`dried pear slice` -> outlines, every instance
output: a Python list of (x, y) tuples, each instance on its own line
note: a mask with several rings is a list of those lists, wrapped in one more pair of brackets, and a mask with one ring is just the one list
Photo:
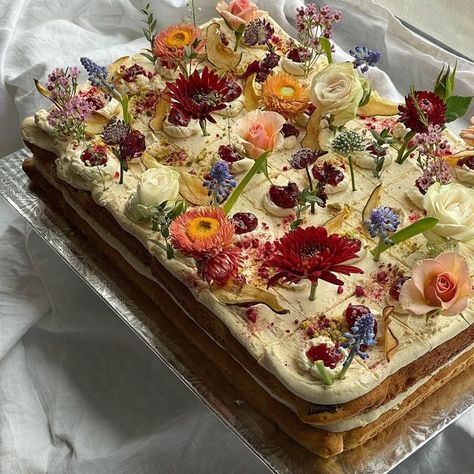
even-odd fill
[(196, 175), (190, 174), (188, 170), (184, 168), (176, 167), (175, 170), (180, 174), (180, 195), (190, 204), (198, 206), (204, 206), (209, 205), (210, 200), (207, 188), (203, 187), (203, 179)]
[(368, 233), (364, 224), (370, 217), (370, 213), (379, 205), (381, 197), (382, 187), (382, 183), (375, 187), (368, 199), (363, 209), (362, 214), (362, 227), (366, 235), (368, 236)]
[(320, 125), (322, 117), (321, 111), (319, 109), (315, 109), (309, 118), (306, 127), (306, 134), (302, 142), (302, 147), (309, 148), (315, 150), (320, 150), (321, 148), (319, 143)]
[(394, 306), (388, 306), (384, 308), (382, 313), (384, 326), (384, 348), (385, 356), (388, 362), (389, 362), (393, 353), (399, 345), (399, 341), (390, 328), (390, 316), (394, 310)]
[(94, 111), (91, 116), (86, 120), (86, 126), (85, 131), (87, 136), (91, 137), (99, 135), (103, 132), (104, 128), (108, 121), (108, 119), (102, 115)]
[(272, 293), (266, 290), (247, 284), (242, 284), (234, 281), (229, 284), (224, 286), (219, 286), (215, 284), (211, 285), (210, 290), (219, 302), (226, 305), (244, 306), (254, 304), (264, 304), (274, 312), (281, 315), (289, 313), (289, 310), (281, 306), (276, 296)]
[(323, 225), (327, 230), (329, 234), (335, 233), (339, 230), (344, 222), (348, 219), (352, 212), (352, 211), (349, 205), (345, 204), (342, 211), (337, 214), (324, 223)]
[(150, 121), (149, 126), (153, 131), (157, 131), (161, 130), (163, 122), (170, 109), (170, 98), (167, 91), (169, 90), (165, 89), (162, 94), (155, 107), (154, 117)]
[(247, 111), (251, 111), (257, 109), (258, 107), (261, 96), (261, 94), (257, 91), (255, 82), (256, 74), (255, 72), (247, 77), (244, 88), (243, 92), (244, 100), (244, 106)]
[(464, 158), (473, 157), (474, 155), (474, 149), (469, 150), (467, 149), (452, 155), (448, 155), (443, 157), (443, 159), (449, 166), (453, 167), (457, 166), (457, 165), (459, 161), (460, 160)]
[(358, 115), (367, 116), (365, 117), (376, 116), (390, 116), (398, 114), (398, 104), (396, 103), (382, 98), (377, 91), (372, 91), (368, 103), (358, 109)]
[(118, 72), (121, 66), (126, 63), (126, 61), (131, 57), (129, 56), (124, 56), (119, 58), (112, 63), (108, 66), (108, 72), (110, 76), (116, 78)]
[(206, 34), (206, 41), (207, 59), (215, 68), (227, 71), (236, 69), (241, 61), (242, 57), (242, 53), (233, 52), (233, 49), (223, 44), (219, 33), (220, 29), (220, 25), (216, 23), (212, 23), (207, 27)]

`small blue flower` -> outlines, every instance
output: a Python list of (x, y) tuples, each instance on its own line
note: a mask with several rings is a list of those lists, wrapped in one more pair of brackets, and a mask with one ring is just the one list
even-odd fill
[(351, 351), (344, 364), (350, 365), (355, 355), (359, 355), (363, 360), (367, 359), (369, 356), (367, 352), (361, 350), (361, 346), (365, 346), (368, 347), (376, 344), (375, 335), (375, 318), (370, 312), (359, 317), (355, 322), (350, 333), (345, 333), (343, 334), (347, 341), (341, 345), (345, 348), (351, 347)]
[(214, 195), (217, 204), (223, 203), (231, 193), (232, 189), (236, 187), (236, 181), (233, 175), (229, 171), (228, 163), (222, 160), (218, 160), (213, 166), (203, 182), (203, 186), (209, 188), (209, 196)]
[(365, 46), (356, 46), (354, 49), (349, 51), (350, 55), (354, 57), (353, 63), (355, 68), (361, 67), (361, 72), (367, 72), (369, 68), (375, 66), (380, 59), (381, 55), (381, 52), (377, 50), (371, 50)]
[(385, 243), (390, 244), (392, 243), (388, 236), (388, 234), (396, 231), (400, 223), (399, 215), (390, 207), (382, 206), (372, 209), (369, 219), (364, 222), (368, 231), (372, 238), (379, 237), (383, 238)]
[(104, 82), (107, 83), (107, 78), (108, 74), (106, 66), (100, 66), (96, 63), (90, 59), (86, 57), (81, 57), (80, 59), (81, 63), (87, 72), (89, 76), (88, 78), (93, 86), (102, 86)]

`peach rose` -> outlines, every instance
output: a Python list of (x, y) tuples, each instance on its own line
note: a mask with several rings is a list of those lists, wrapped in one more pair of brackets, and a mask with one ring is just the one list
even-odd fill
[(243, 29), (247, 23), (255, 19), (258, 13), (258, 6), (247, 0), (231, 0), (228, 5), (224, 0), (220, 0), (215, 7), (217, 11), (233, 30), (239, 30), (239, 28)]
[(277, 112), (267, 111), (253, 110), (241, 118), (236, 121), (236, 126), (237, 134), (242, 138), (244, 147), (247, 154), (250, 158), (257, 159), (263, 153), (268, 150), (273, 151), (282, 147), (284, 140), (283, 135), (279, 132), (286, 121), (284, 117)]
[(402, 307), (412, 313), (421, 315), (436, 311), (445, 316), (455, 316), (464, 310), (467, 306), (468, 298), (474, 295), (470, 274), (470, 270), (465, 258), (453, 252), (446, 252), (433, 259), (422, 260), (415, 265), (412, 272), (412, 277), (402, 287), (399, 300)]

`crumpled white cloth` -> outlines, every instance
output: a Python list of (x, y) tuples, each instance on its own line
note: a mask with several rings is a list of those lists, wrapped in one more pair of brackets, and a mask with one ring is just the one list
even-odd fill
[[(116, 317), (102, 301), (86, 287), (34, 232), (30, 231), (4, 201), (0, 200), (0, 472), (13, 473), (150, 473), (154, 472), (205, 473), (262, 472), (266, 470), (229, 430), (222, 425)], [(145, 44), (139, 27), (141, 0), (19, 0), (15, 2), (0, 0), (0, 119), (0, 156), (21, 146), (18, 130), (21, 119), (48, 103), (34, 91), (32, 78), (43, 79), (53, 67), (77, 64), (79, 56), (86, 55), (100, 63), (107, 63), (120, 56), (134, 52)], [(398, 100), (412, 81), (419, 88), (431, 89), (443, 61), (454, 63), (455, 58), (405, 29), (383, 8), (371, 1), (343, 0), (330, 2), (332, 6), (342, 8), (345, 19), (335, 30), (339, 59), (351, 47), (363, 43), (382, 50), (381, 68), (389, 74), (393, 84), (380, 69), (371, 69), (369, 75), (372, 85), (384, 96)], [(298, 0), (259, 1), (261, 8), (269, 10), (274, 18), (290, 31), (292, 27), (286, 18), (293, 16)], [(180, 0), (156, 0), (151, 2), (160, 26), (179, 21), (182, 12)], [(474, 70), (470, 62), (458, 60), (458, 94), (474, 94)], [(200, 1), (201, 17), (204, 22), (213, 14), (215, 1)], [(459, 456), (437, 459), (436, 467), (445, 467)], [(441, 450), (438, 442), (435, 452), (421, 458), (425, 464)], [(464, 425), (472, 428), (472, 415)]]

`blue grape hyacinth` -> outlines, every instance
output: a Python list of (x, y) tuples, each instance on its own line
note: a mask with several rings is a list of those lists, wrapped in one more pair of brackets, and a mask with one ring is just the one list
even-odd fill
[(356, 46), (355, 48), (349, 51), (350, 55), (354, 57), (353, 63), (355, 68), (361, 68), (361, 72), (367, 72), (369, 68), (375, 66), (381, 58), (381, 52), (377, 50), (372, 50), (364, 46)]

